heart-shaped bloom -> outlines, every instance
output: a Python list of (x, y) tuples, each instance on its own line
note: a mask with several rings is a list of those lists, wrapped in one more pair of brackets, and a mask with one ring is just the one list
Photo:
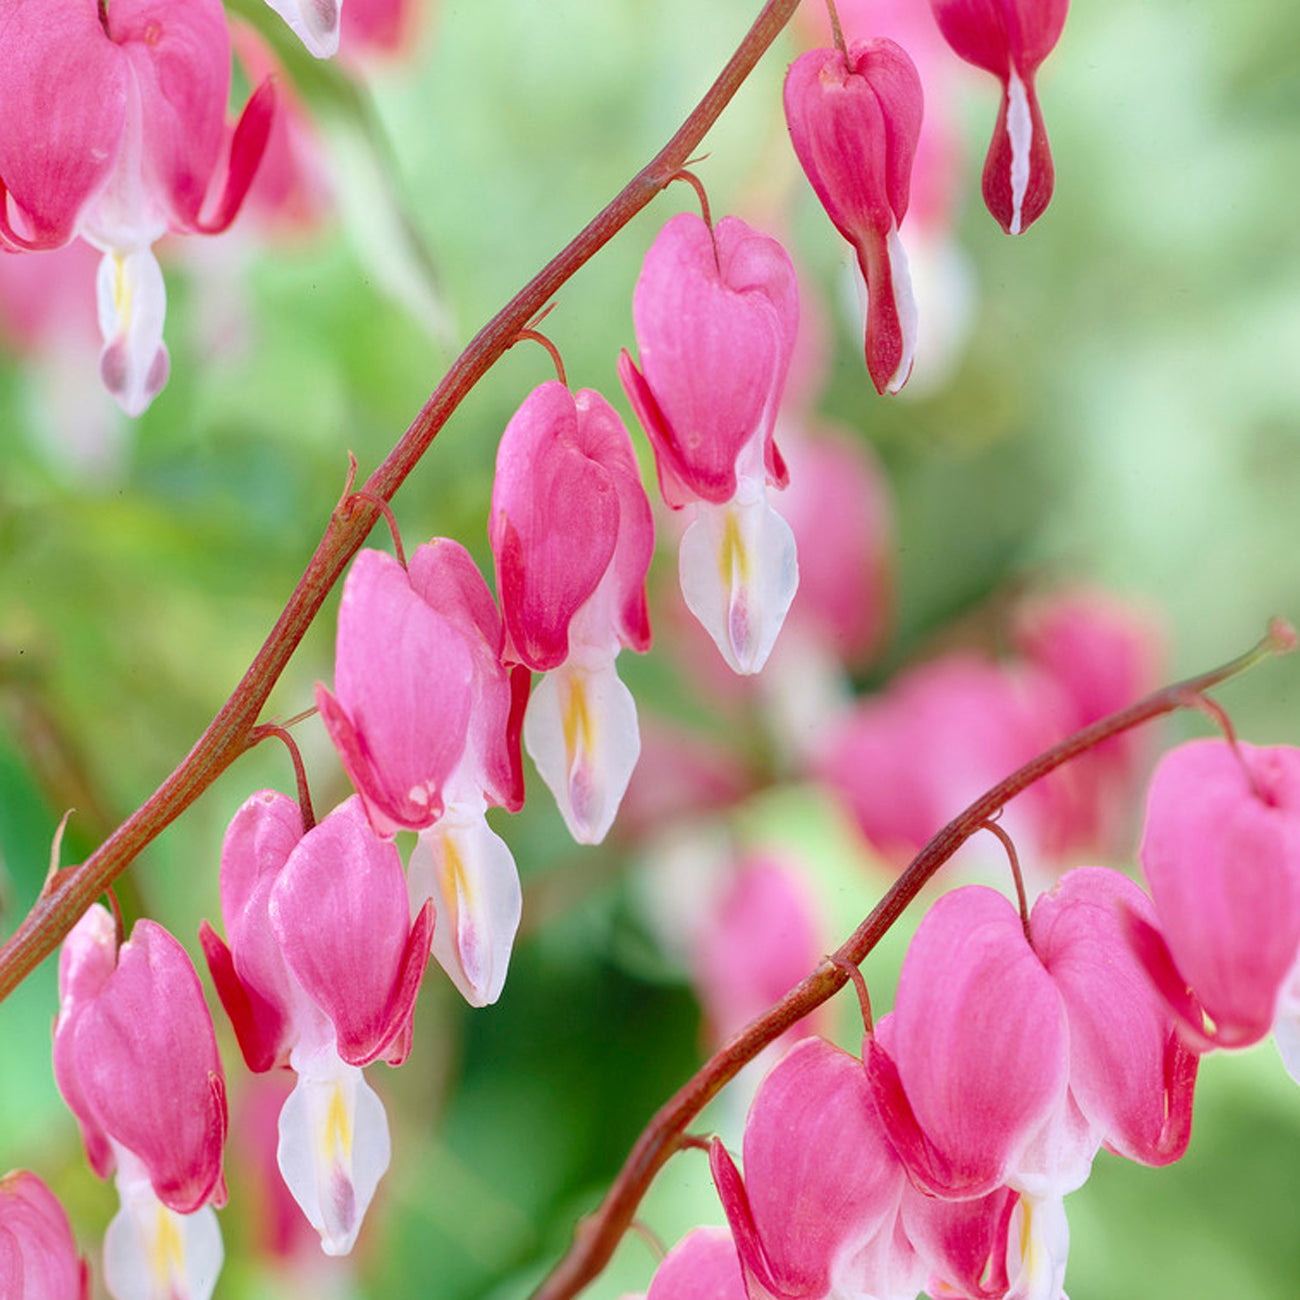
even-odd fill
[(0, 1294), (8, 1300), (90, 1300), (90, 1281), (86, 1262), (78, 1256), (68, 1220), (62, 1206), (41, 1180), (29, 1172), (20, 1170), (0, 1176)]
[(230, 81), (230, 38), (220, 0), (117, 0), (97, 7), (88, 0), (13, 0), (3, 15), (3, 41), (10, 52), (0, 73), (0, 115), (7, 125), (0, 141), (0, 244), (19, 250), (53, 249), (80, 235), (104, 253), (96, 283), (103, 342), (101, 380), (129, 415), (141, 414), (166, 381), (169, 362), (162, 336), (166, 288), (150, 246), (166, 231), (219, 233), (235, 219), (261, 159), (274, 111), (274, 92), (267, 82), (251, 97), (233, 134), (224, 122)]
[(1064, 27), (1069, 0), (930, 0), (931, 8), (947, 42), (962, 59), (998, 77), (1003, 87), (1002, 101), (983, 172), (983, 192), (986, 206), (1007, 233), (1021, 234), (1042, 214), (1051, 198), (1054, 182), (1054, 169), (1034, 82), (1037, 69), (1054, 47)]
[(779, 243), (730, 216), (711, 229), (700, 217), (684, 212), (668, 220), (647, 253), (632, 300), (641, 369), (624, 350), (619, 359), (619, 377), (654, 449), (663, 497), (674, 510), (694, 503), (696, 514), (680, 545), (680, 577), (686, 603), (709, 632), (730, 666), (739, 673), (756, 673), (767, 659), (798, 582), (793, 534), (767, 500), (767, 485), (784, 486), (788, 476), (774, 441), (774, 421), (787, 376), (798, 323), (798, 291), (792, 264)]
[(571, 833), (581, 843), (600, 843), (610, 827), (640, 751), (635, 702), (616, 674), (615, 659), (622, 645), (643, 652), (651, 643), (644, 584), (654, 545), (652, 517), (628, 434), (615, 410), (594, 390), (571, 391), (553, 380), (536, 387), (509, 422), (499, 446), (490, 520), (490, 534), (507, 637), (507, 657), (548, 675), (531, 696), (524, 723), (524, 744), (554, 795)]
[(705, 1227), (692, 1230), (667, 1254), (657, 1268), (645, 1300), (748, 1300), (748, 1295), (739, 1264), (736, 1249), (726, 1229)]
[(253, 795), (234, 816), (224, 841), (221, 868), (222, 907), (229, 948), (205, 922), (199, 932), (213, 978), (251, 1070), (288, 1065), (298, 1073), (298, 1084), (281, 1112), (278, 1160), (285, 1180), (330, 1255), (348, 1253), (389, 1157), (388, 1125), (380, 1101), (364, 1082), (360, 1068), (377, 1059), (400, 1065), (410, 1051), (413, 1005), (429, 954), (434, 909), (427, 903), (411, 924), (404, 876), (397, 849), (374, 834), (357, 797), (350, 798), (304, 835), (297, 803), (271, 790)]
[(869, 371), (878, 392), (898, 392), (910, 375), (915, 348), (916, 318), (906, 257), (898, 232), (908, 208), (911, 171), (922, 121), (923, 92), (914, 64), (901, 46), (886, 37), (853, 42), (846, 54), (835, 48), (808, 51), (791, 65), (784, 86), (785, 114), (793, 145), (805, 173), (835, 226), (855, 249), (868, 294), (865, 352)]
[(468, 763), (480, 797), (516, 810), (524, 798), (518, 740), (526, 681), (513, 683), (501, 663), (504, 630), (485, 583), (462, 546), (443, 538), (416, 549), (408, 570), (386, 553), (368, 549), (359, 552), (345, 581), (339, 613), (333, 694), (318, 682), (315, 693), (321, 716), (378, 834), (391, 837), (399, 829), (424, 830), (442, 816), (446, 783)]
[[(1150, 780), (1140, 858), (1152, 895), (1159, 928), (1138, 915), (1130, 915), (1130, 930), (1139, 957), (1178, 1020), (1183, 1034), (1197, 1050), (1250, 1045), (1275, 1029), (1289, 1070), (1300, 1080), (1300, 1033), (1294, 971), (1300, 951), (1300, 750), (1285, 746), (1263, 748), (1216, 739), (1185, 743), (1164, 756)], [(1199, 1001), (1189, 1013), (1188, 986)]]
[(833, 1295), (871, 1295), (885, 1300), (915, 1295), (923, 1279), (917, 1277), (919, 1260), (897, 1229), (897, 1216), (906, 1176), (875, 1112), (862, 1062), (824, 1040), (809, 1037), (791, 1049), (761, 1083), (747, 1118), (743, 1143), (744, 1181), (718, 1138), (709, 1150), (712, 1173), (738, 1249), (749, 1295), (771, 1300), (814, 1300)]
[(176, 1294), (207, 1300), (222, 1262), (221, 1237), (211, 1205), (224, 1205), (226, 1193), (221, 1164), (227, 1125), (225, 1085), (211, 1021), (196, 974), (185, 951), (169, 933), (151, 920), (140, 920), (119, 952), (113, 919), (103, 907), (94, 904), (65, 938), (59, 962), (60, 1010), (55, 1024), (53, 1054), (56, 1083), (81, 1126), (91, 1164), (102, 1178), (115, 1171), (121, 1207), (105, 1234), (104, 1275), (110, 1292), (121, 1300), (166, 1300)]

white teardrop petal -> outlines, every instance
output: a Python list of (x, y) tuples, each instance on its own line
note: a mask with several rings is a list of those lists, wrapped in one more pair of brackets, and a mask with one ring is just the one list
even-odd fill
[(124, 252), (108, 251), (101, 261), (97, 275), (97, 302), (99, 323), (104, 342), (100, 357), (101, 381), (128, 416), (142, 415), (165, 383), (169, 372), (169, 356), (162, 337), (166, 310), (166, 292), (162, 272), (150, 248), (146, 247)]

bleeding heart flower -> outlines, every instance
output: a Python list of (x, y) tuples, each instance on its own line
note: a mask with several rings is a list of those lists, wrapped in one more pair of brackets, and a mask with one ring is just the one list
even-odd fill
[(166, 288), (150, 246), (166, 231), (218, 234), (234, 221), (260, 162), (274, 112), (274, 91), (266, 82), (253, 94), (233, 134), (224, 123), (230, 78), (230, 38), (220, 0), (117, 0), (97, 8), (86, 0), (14, 0), (5, 10), (5, 48), (22, 53), (5, 61), (0, 77), (0, 115), (7, 125), (0, 139), (0, 244), (17, 251), (56, 248), (79, 235), (104, 253), (97, 280), (100, 327), (105, 341), (100, 361), (102, 381), (128, 414), (140, 415), (165, 383), (170, 360), (162, 338)]
[(87, 1264), (78, 1256), (68, 1220), (62, 1206), (41, 1180), (29, 1172), (19, 1170), (0, 1177), (0, 1295), (9, 1300), (90, 1300), (90, 1282)]
[(784, 88), (785, 113), (792, 142), (805, 173), (835, 226), (855, 249), (867, 289), (868, 303), (865, 349), (868, 368), (878, 393), (897, 392), (908, 380), (915, 350), (916, 320), (906, 256), (897, 231), (908, 209), (911, 170), (922, 119), (923, 95), (919, 77), (909, 55), (891, 39), (855, 41), (846, 54), (835, 48), (808, 51), (790, 66)]
[(1008, 234), (1021, 234), (1042, 214), (1051, 198), (1055, 173), (1034, 82), (1036, 71), (1061, 37), (1069, 0), (930, 0), (931, 8), (945, 38), (960, 58), (997, 76), (1003, 85), (1002, 103), (983, 171), (983, 191), (986, 207)]
[(684, 212), (667, 221), (645, 258), (633, 297), (633, 313), (642, 369), (623, 351), (618, 374), (654, 448), (663, 497), (674, 510), (694, 503), (696, 517), (681, 540), (680, 575), (685, 602), (708, 631), (734, 672), (758, 672), (769, 655), (798, 583), (793, 533), (767, 501), (767, 484), (784, 487), (788, 476), (774, 441), (774, 425), (798, 326), (798, 293), (793, 268), (780, 244), (729, 216), (710, 229), (700, 217)]

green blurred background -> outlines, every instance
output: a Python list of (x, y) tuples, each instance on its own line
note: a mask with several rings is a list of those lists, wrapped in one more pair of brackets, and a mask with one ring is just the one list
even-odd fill
[[(76, 861), (156, 787), (229, 693), (289, 594), (341, 491), (350, 449), (366, 473), (388, 452), (463, 341), (661, 145), (724, 62), (758, 6), (755, 0), (461, 0), (429, 13), (404, 58), (364, 66), (359, 97), (339, 70), (311, 67), (252, 0), (235, 5), (277, 42), (318, 121), (344, 215), (288, 240), (237, 228), (223, 257), (172, 242), (167, 263), (172, 380), (147, 414), (127, 428), (96, 390), (94, 346), (78, 360), (84, 418), (122, 445), (97, 469), (67, 452), (28, 355), (0, 361), (0, 935), (9, 933), (40, 886), (56, 821), (73, 805), (63, 861)], [(1247, 647), (1273, 613), (1300, 619), (1300, 263), (1294, 193), (1300, 170), (1300, 19), (1285, 0), (1190, 6), (1177, 0), (1076, 4), (1040, 86), (1058, 172), (1053, 206), (1026, 237), (1004, 238), (978, 202), (978, 172), (996, 106), (993, 83), (973, 79), (961, 105), (968, 173), (956, 232), (977, 292), (970, 338), (947, 384), (885, 402), (869, 389), (855, 324), (838, 306), (845, 251), (797, 173), (781, 121), (779, 88), (794, 42), (771, 52), (707, 140), (699, 170), (718, 214), (738, 210), (780, 226), (826, 302), (833, 335), (821, 411), (875, 444), (896, 494), (898, 623), (880, 678), (1028, 583), (1086, 580), (1153, 605), (1166, 617), (1174, 673), (1198, 671)], [(401, 1072), (370, 1072), (391, 1111), (397, 1155), (354, 1259), (313, 1282), (319, 1294), (450, 1299), (521, 1295), (557, 1257), (652, 1111), (700, 1061), (699, 1014), (682, 972), (654, 946), (620, 848), (576, 852), (542, 792), (517, 820), (496, 822), (513, 846), (538, 923), (520, 943), (501, 1004), (472, 1014), (434, 971), (422, 996), (414, 1055)], [(1069, 1289), (1075, 1299), (1231, 1295), (1242, 1300), (1293, 1300), (1300, 1292), (1300, 1096), (1269, 1046), (1205, 1064), (1192, 1151), (1177, 1169), (1148, 1172), (1102, 1156), (1087, 1187), (1071, 1198)], [(0, 1168), (30, 1166), (61, 1194), (92, 1259), (114, 1198), (89, 1172), (49, 1071), (55, 976), (50, 961), (0, 1008)], [(467, 401), (393, 504), (407, 540), (457, 535), (486, 560), (485, 505), (499, 430), (550, 363), (538, 348), (509, 353)], [(252, 789), (291, 780), (281, 752), (254, 751), (143, 855), (121, 891), (128, 912), (157, 915), (194, 951), (199, 917), (217, 918), (216, 867), (223, 826)], [(566, 286), (547, 324), (575, 385), (598, 387), (626, 412), (614, 373), (618, 345), (632, 345), (629, 299), (643, 252), (663, 218), (694, 201), (676, 186)], [(851, 833), (811, 789), (769, 789), (736, 814), (740, 837), (787, 842), (809, 862), (834, 936), (848, 933), (884, 886)], [(1282, 660), (1221, 692), (1245, 738), (1300, 742), (1300, 667)], [(223, 1300), (305, 1293), (254, 1250), (258, 1213), (239, 1197), (251, 1173), (232, 1152)], [(720, 1218), (700, 1153), (675, 1158), (646, 1203), (645, 1222), (669, 1243), (694, 1222)], [(295, 715), (331, 675), (332, 601), (271, 698), (270, 714)], [(320, 808), (347, 792), (318, 723), (298, 727)], [(631, 1235), (594, 1297), (645, 1288), (655, 1257)], [(668, 670), (647, 663), (627, 673), (642, 701), (683, 699)], [(887, 989), (905, 938), (895, 935), (867, 975)], [(1170, 725), (1169, 739), (1205, 730), (1195, 718)], [(417, 238), (405, 248), (388, 233), (406, 222)], [(231, 1080), (243, 1070), (222, 1026)]]

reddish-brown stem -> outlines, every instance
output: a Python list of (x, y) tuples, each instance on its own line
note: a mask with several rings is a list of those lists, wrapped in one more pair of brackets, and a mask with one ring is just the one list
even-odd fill
[(363, 501), (368, 503), (378, 510), (388, 526), (396, 558), (403, 568), (407, 567), (406, 555), (395, 516), (388, 502), (370, 492), (366, 487), (350, 492), (349, 497), (350, 502)]
[(865, 979), (858, 965), (840, 957), (836, 954), (830, 954), (825, 959), (844, 973), (854, 985), (858, 1000), (865, 1035), (870, 1036), (874, 1035), (874, 1021), (869, 992)]
[(1199, 693), (1189, 695), (1186, 701), (1187, 707), (1195, 708), (1207, 716), (1221, 732), (1240, 768), (1247, 784), (1255, 798), (1263, 802), (1268, 802), (1253, 772), (1247, 763), (1241, 750), (1233, 723), (1227, 713), (1219, 703)]
[[(84, 863), (59, 871), (0, 952), (0, 1000), (7, 996), (59, 942), (86, 908), (162, 830), (180, 815), (242, 752), (273, 687), (328, 595), (380, 515), (376, 507), (352, 510), (335, 509), (318, 546), (284, 610), (238, 686), (182, 762), (159, 787)], [(405, 434), (363, 487), (369, 495), (388, 501), (416, 466), (434, 438), (464, 398), (547, 301), (671, 181), (796, 10), (799, 0), (769, 0), (714, 83), (672, 138), (601, 212), (484, 326), (455, 361)]]
[(710, 206), (706, 191), (702, 181), (691, 171), (684, 168), (675, 175), (674, 179), (682, 181), (690, 185), (695, 191), (701, 210), (702, 219), (711, 232), (713, 225)]
[(847, 46), (836, 7), (835, 0), (826, 0), (827, 8), (832, 31), (833, 42), (837, 50), (847, 59)]
[(294, 770), (300, 811), (304, 833), (311, 830), (316, 823), (305, 767), (296, 742), (285, 726), (274, 724), (260, 724), (250, 733), (247, 747), (251, 748), (267, 738), (275, 737), (281, 740), (288, 750)]
[(558, 381), (567, 388), (567, 377), (560, 353), (557, 346), (547, 336), (532, 328), (526, 328), (520, 330), (511, 346), (521, 341), (528, 340), (539, 344), (548, 352), (556, 369)]
[(649, 1121), (599, 1208), (578, 1224), (571, 1248), (533, 1294), (532, 1300), (570, 1300), (595, 1279), (607, 1264), (658, 1170), (681, 1144), (682, 1135), (704, 1107), (739, 1070), (782, 1033), (828, 999), (847, 982), (846, 963), (858, 967), (942, 864), (972, 835), (982, 828), (1010, 799), (1059, 766), (1113, 736), (1189, 704), (1189, 694), (1198, 694), (1244, 671), (1266, 657), (1292, 649), (1296, 639), (1290, 627), (1276, 620), (1263, 640), (1245, 654), (1205, 674), (1165, 688), (1077, 732), (1030, 761), (981, 796), (940, 831), (906, 867), (873, 911), (834, 954), (771, 1008), (732, 1037)]
[(1015, 846), (1008, 832), (993, 819), (989, 819), (979, 828), (990, 832), (1000, 840), (1007, 854), (1017, 896), (1019, 910), (1026, 941), (1032, 944), (1028, 901), (1021, 868)]

